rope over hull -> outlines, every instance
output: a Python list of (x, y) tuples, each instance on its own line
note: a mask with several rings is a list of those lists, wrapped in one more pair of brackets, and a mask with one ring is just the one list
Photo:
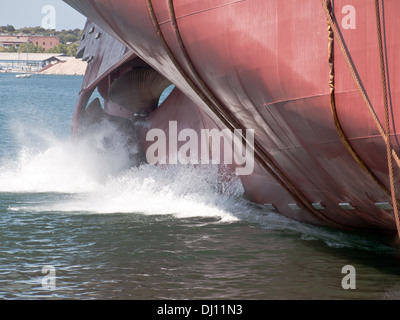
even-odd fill
[[(148, 128), (157, 127), (166, 129), (169, 121), (179, 118), (181, 127), (238, 129), (254, 129), (255, 135), (254, 147), (256, 164), (253, 175), (241, 177), (246, 193), (252, 201), (265, 204), (292, 219), (349, 230), (397, 233), (395, 209), (391, 208), (394, 184), (398, 183), (397, 165), (389, 175), (388, 149), (396, 164), (400, 163), (397, 155), (400, 151), (397, 129), (400, 125), (400, 78), (395, 70), (400, 69), (400, 41), (396, 35), (398, 22), (395, 13), (400, 10), (400, 3), (395, 0), (384, 0), (380, 13), (384, 27), (381, 31), (388, 107), (382, 105), (385, 90), (376, 89), (381, 77), (382, 56), (378, 39), (370, 35), (369, 26), (375, 21), (376, 9), (374, 0), (357, 0), (350, 9), (345, 0), (337, 0), (333, 9), (327, 0), (286, 1), (272, 0), (191, 1), (111, 0), (65, 0), (125, 46), (133, 56), (177, 86), (173, 99), (176, 106), (167, 101), (163, 107), (155, 110), (149, 118)], [(110, 104), (106, 112), (128, 118), (127, 113), (118, 113), (118, 107)], [(121, 57), (117, 59), (102, 55), (99, 63), (117, 64)], [(356, 18), (355, 28), (349, 21), (354, 8)], [(174, 111), (179, 106), (185, 109), (185, 117)], [(109, 87), (112, 75), (104, 72)], [(113, 101), (118, 105), (124, 105), (119, 101)]]

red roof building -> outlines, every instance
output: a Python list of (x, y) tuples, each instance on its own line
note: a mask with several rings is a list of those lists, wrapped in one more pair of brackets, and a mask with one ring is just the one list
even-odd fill
[(51, 36), (18, 36), (0, 35), (0, 47), (4, 47), (8, 48), (12, 46), (18, 48), (21, 44), (26, 43), (32, 43), (43, 48), (45, 51), (53, 48), (54, 47), (58, 46), (60, 42), (59, 37)]
[(59, 37), (51, 36), (30, 36), (28, 41), (43, 48), (45, 51), (53, 48), (54, 47), (58, 46), (60, 42), (59, 39)]

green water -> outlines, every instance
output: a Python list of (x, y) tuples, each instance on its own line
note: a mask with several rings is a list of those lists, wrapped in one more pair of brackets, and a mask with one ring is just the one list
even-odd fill
[[(215, 169), (195, 169), (186, 167), (160, 168), (148, 165), (132, 169), (126, 166), (124, 150), (116, 146), (112, 155), (102, 152), (101, 138), (75, 144), (70, 138), (70, 125), (82, 77), (33, 75), (31, 79), (16, 79), (14, 75), (0, 73), (0, 131), (0, 298), (5, 299), (307, 299), (398, 299), (400, 295), (400, 278), (399, 259), (392, 249), (371, 236), (345, 233), (294, 222), (246, 201), (239, 181), (220, 187)], [(347, 265), (355, 267), (355, 290), (342, 288), (342, 268)], [(54, 282), (46, 282), (48, 273), (42, 271), (44, 266), (52, 266)]]

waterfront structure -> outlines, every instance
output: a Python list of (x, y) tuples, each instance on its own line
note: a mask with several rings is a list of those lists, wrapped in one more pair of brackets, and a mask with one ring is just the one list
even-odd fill
[(65, 61), (69, 58), (63, 54), (53, 54), (31, 53), (16, 53), (0, 53), (0, 69), (4, 72), (11, 72), (15, 71), (20, 72), (24, 71), (29, 72), (35, 72), (40, 70), (50, 64), (55, 64), (61, 61)]
[(21, 35), (23, 36), (17, 35), (13, 36), (5, 35), (0, 35), (0, 48), (2, 47), (7, 48), (14, 47), (18, 49), (20, 45), (27, 43), (32, 43), (35, 45), (42, 47), (45, 51), (53, 48), (59, 45), (60, 41), (59, 37), (53, 36), (45, 36), (35, 35), (31, 36)]

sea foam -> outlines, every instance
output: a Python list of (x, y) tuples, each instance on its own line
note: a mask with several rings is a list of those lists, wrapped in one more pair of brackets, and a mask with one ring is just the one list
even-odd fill
[(0, 192), (27, 193), (56, 193), (69, 194), (69, 197), (60, 197), (57, 202), (33, 205), (30, 210), (47, 211), (84, 212), (101, 213), (130, 212), (155, 215), (169, 214), (179, 217), (192, 217), (196, 216), (219, 217), (226, 222), (237, 219), (230, 211), (242, 197), (243, 189), (239, 179), (231, 176), (228, 180), (220, 180), (220, 171), (216, 165), (197, 167), (185, 165), (160, 166), (149, 164), (131, 166), (132, 145), (129, 150), (118, 132), (112, 125), (103, 125), (83, 139), (76, 141), (69, 139), (59, 139), (48, 135), (42, 136), (33, 130), (21, 133), (19, 130), (20, 141), (25, 136), (37, 135), (35, 140), (42, 140), (41, 147), (33, 147), (26, 143), (21, 143), (20, 150), (14, 159), (2, 159), (0, 167)]

